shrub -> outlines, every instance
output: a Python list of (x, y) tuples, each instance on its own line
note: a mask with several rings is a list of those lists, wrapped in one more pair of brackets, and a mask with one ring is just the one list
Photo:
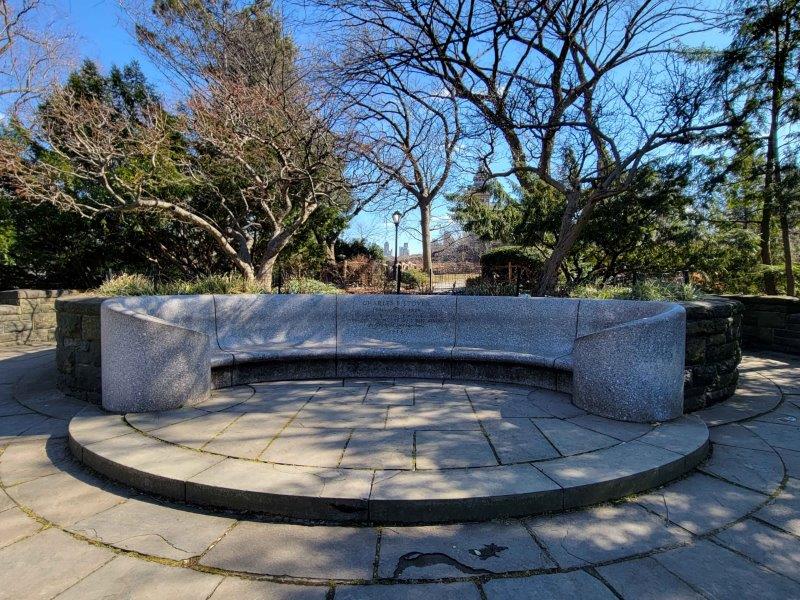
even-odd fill
[(703, 297), (702, 292), (692, 284), (681, 284), (656, 280), (646, 280), (630, 285), (618, 285), (596, 286), (589, 285), (576, 287), (570, 293), (571, 297), (602, 299), (660, 300), (679, 301), (693, 300)]
[(517, 287), (515, 282), (506, 282), (490, 283), (485, 281), (481, 278), (471, 278), (467, 280), (467, 284), (460, 294), (474, 296), (517, 296)]
[(98, 295), (103, 296), (128, 296), (151, 295), (156, 294), (156, 288), (154, 284), (150, 279), (143, 275), (135, 274), (125, 274), (107, 279), (97, 288), (93, 292)]
[[(191, 280), (177, 280), (161, 283), (155, 283), (144, 275), (134, 274), (123, 274), (107, 280), (92, 293), (102, 296), (178, 295), (211, 294), (251, 294), (266, 293), (264, 285), (256, 281), (248, 280), (237, 274), (211, 275)], [(342, 293), (335, 286), (309, 278), (296, 278), (285, 283), (281, 291), (288, 293), (331, 294)], [(272, 291), (277, 292), (275, 287)]]
[(414, 268), (408, 268), (401, 270), (401, 284), (417, 289), (427, 288), (429, 284), (429, 276), (421, 270)]
[(288, 281), (283, 285), (281, 290), (283, 293), (296, 294), (341, 294), (342, 290), (333, 285), (311, 278), (296, 278)]

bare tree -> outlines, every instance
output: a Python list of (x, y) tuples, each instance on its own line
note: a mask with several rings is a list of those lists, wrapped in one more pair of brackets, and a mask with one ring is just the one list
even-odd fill
[(350, 52), (344, 51), (344, 63), (334, 66), (335, 72), (342, 78), (335, 85), (351, 108), (349, 112), (358, 141), (357, 147), (359, 154), (386, 179), (393, 206), (397, 205), (399, 195), (411, 200), (406, 212), (418, 209), (420, 217), (420, 230), (422, 245), (423, 270), (427, 271), (432, 268), (431, 242), (431, 211), (435, 199), (440, 196), (453, 172), (459, 143), (462, 139), (458, 102), (446, 89), (416, 89), (411, 80), (398, 78), (388, 65), (376, 61), (371, 70), (350, 68), (346, 60)]
[(690, 0), (553, 0), (517, 3), (469, 0), (338, 0), (326, 3), (351, 49), (350, 73), (354, 78), (383, 66), (399, 79), (428, 78), (451, 91), (464, 107), (461, 113), (471, 120), (471, 129), (486, 131), (482, 141), (487, 166), (492, 167), (494, 177), (514, 176), (524, 191), (534, 194), (539, 181), (549, 185), (563, 200), (563, 212), (556, 242), (539, 278), (538, 294), (554, 293), (559, 269), (600, 202), (629, 190), (639, 168), (652, 156), (689, 142), (696, 135), (717, 127), (706, 119), (707, 79), (682, 59), (684, 37), (712, 27), (703, 23), (703, 12)]
[[(138, 24), (138, 34), (147, 48), (187, 86), (187, 99), (179, 117), (172, 117), (155, 100), (138, 115), (130, 115), (101, 99), (80, 97), (67, 88), (55, 91), (38, 114), (33, 129), (33, 143), (49, 157), (45, 161), (6, 140), (0, 148), (0, 165), (6, 169), (8, 183), (22, 197), (37, 202), (49, 201), (86, 215), (112, 211), (158, 211), (207, 233), (219, 249), (244, 276), (271, 286), (274, 265), (280, 253), (321, 204), (346, 200), (348, 186), (343, 176), (343, 138), (334, 134), (333, 117), (315, 95), (295, 60), (294, 49), (282, 30), (279, 19), (265, 2), (233, 3), (227, 0), (175, 0), (157, 10), (153, 19)], [(76, 194), (68, 182), (75, 179), (95, 184)]]
[(1, 109), (14, 113), (50, 88), (70, 63), (73, 36), (45, 18), (45, 11), (49, 8), (40, 0), (0, 0), (0, 104)]

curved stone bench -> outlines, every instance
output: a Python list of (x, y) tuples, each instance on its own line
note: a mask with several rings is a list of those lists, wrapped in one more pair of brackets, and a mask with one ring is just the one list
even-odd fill
[(624, 421), (647, 422), (672, 420), (683, 413), (683, 383), (685, 310), (675, 303), (544, 298), (431, 296), (206, 295), (114, 298), (104, 302), (101, 311), (103, 407), (121, 413), (171, 409), (204, 401), (212, 389), (256, 381), (340, 377), (426, 377), (501, 381), (571, 392), (574, 404), (594, 414)]

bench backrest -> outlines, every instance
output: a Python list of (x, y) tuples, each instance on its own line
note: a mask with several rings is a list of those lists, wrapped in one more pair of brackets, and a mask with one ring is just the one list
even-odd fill
[(466, 296), (458, 298), (457, 313), (457, 331), (456, 346), (467, 348), (488, 348), (505, 351), (554, 356), (562, 356), (570, 353), (574, 344), (579, 301), (575, 299), (511, 297), (488, 297)]
[(452, 296), (355, 295), (338, 297), (337, 319), (338, 347), (389, 347), (401, 345), (408, 347), (441, 347), (452, 348), (455, 341), (456, 298)]
[(209, 336), (209, 343), (212, 347), (216, 345), (216, 326), (214, 300), (213, 295), (174, 295), (172, 296), (153, 296), (123, 297), (115, 299), (116, 303), (127, 309), (140, 314), (146, 314), (177, 326), (202, 332)]
[(665, 302), (647, 302), (628, 300), (583, 300), (580, 304), (577, 329), (577, 337), (589, 334), (621, 324), (655, 316), (669, 309), (671, 305)]
[(285, 344), (336, 347), (336, 297), (328, 295), (277, 295), (258, 294), (254, 295), (214, 295), (217, 319), (217, 333), (221, 349), (234, 349), (238, 347)]

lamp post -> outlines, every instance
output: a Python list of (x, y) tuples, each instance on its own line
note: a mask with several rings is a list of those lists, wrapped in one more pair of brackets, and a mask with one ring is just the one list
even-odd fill
[(398, 268), (398, 243), (399, 225), (403, 215), (399, 211), (395, 211), (392, 216), (392, 219), (395, 226), (395, 240), (394, 263), (394, 275), (396, 282), (396, 293), (400, 294), (400, 278)]

